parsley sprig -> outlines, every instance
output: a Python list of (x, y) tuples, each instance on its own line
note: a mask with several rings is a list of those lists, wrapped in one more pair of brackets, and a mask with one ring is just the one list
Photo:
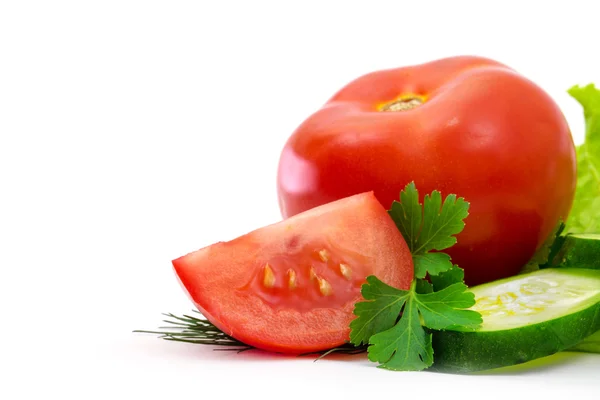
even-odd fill
[[(415, 268), (415, 278), (408, 290), (401, 290), (387, 285), (374, 276), (369, 276), (361, 291), (364, 300), (355, 305), (354, 314), (358, 317), (351, 322), (350, 342), (355, 345), (368, 345), (368, 360), (379, 363), (381, 367), (394, 370), (413, 371), (426, 369), (434, 363), (432, 332), (451, 328), (476, 329), (482, 322), (481, 314), (467, 309), (475, 304), (474, 296), (463, 282), (464, 272), (457, 266), (453, 265), (448, 254), (440, 252), (456, 243), (454, 235), (460, 233), (464, 227), (464, 220), (468, 215), (469, 204), (462, 198), (449, 194), (442, 203), (441, 193), (437, 191), (425, 196), (423, 206), (419, 201), (419, 194), (414, 183), (410, 183), (400, 194), (400, 202), (394, 202), (389, 212), (405, 239), (411, 251)], [(427, 281), (426, 277), (430, 278), (432, 284)]]
[[(448, 248), (456, 243), (456, 239), (453, 235), (460, 233), (465, 225), (463, 220), (468, 216), (469, 203), (462, 198), (458, 198), (454, 195), (448, 195), (442, 204), (442, 194), (437, 190), (425, 196), (423, 206), (419, 201), (419, 194), (413, 181), (400, 193), (400, 202), (394, 201), (388, 213), (392, 218), (406, 241), (413, 257), (416, 278), (425, 278), (426, 274), (436, 275), (451, 268), (452, 264), (448, 255), (440, 251)], [(439, 252), (431, 252), (435, 249)]]

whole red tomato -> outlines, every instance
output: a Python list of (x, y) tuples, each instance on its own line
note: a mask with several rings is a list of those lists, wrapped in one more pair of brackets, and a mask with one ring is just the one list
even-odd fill
[(470, 202), (470, 212), (464, 231), (458, 235), (458, 243), (448, 251), (455, 263), (464, 268), (467, 284), (477, 284), (516, 274), (550, 233), (560, 218), (566, 219), (572, 203), (576, 180), (576, 163), (574, 145), (568, 125), (557, 104), (541, 88), (509, 67), (488, 59), (463, 56), (439, 60), (419, 65), (374, 72), (358, 78), (339, 91), (319, 110), (302, 123), (290, 137), (281, 154), (278, 171), (278, 195), (282, 216), (288, 217), (321, 204), (358, 193), (372, 190), (384, 207), (389, 208), (407, 183), (414, 181), (422, 196), (436, 189), (445, 195), (454, 193)]

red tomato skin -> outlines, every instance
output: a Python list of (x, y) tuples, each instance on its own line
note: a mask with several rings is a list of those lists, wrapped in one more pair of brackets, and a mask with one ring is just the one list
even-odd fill
[[(471, 286), (516, 274), (550, 233), (559, 220), (567, 218), (573, 199), (576, 181), (576, 162), (574, 144), (568, 125), (560, 109), (550, 96), (534, 83), (508, 67), (492, 60), (478, 57), (461, 56), (439, 60), (419, 65), (379, 71), (358, 78), (339, 91), (319, 110), (302, 123), (288, 140), (280, 156), (277, 179), (279, 203), (282, 215), (288, 217), (316, 206), (357, 193), (372, 190), (385, 208), (389, 208), (407, 183), (414, 181), (421, 195), (438, 189), (444, 195), (454, 193), (470, 202), (470, 215), (456, 245), (448, 250), (454, 262), (465, 269), (465, 281)], [(382, 113), (378, 107), (405, 95), (419, 95), (425, 99), (424, 103), (408, 111)]]
[[(349, 324), (355, 317), (353, 313), (354, 304), (361, 299), (360, 288), (368, 275), (375, 275), (387, 284), (402, 289), (408, 289), (413, 279), (414, 267), (409, 249), (391, 218), (372, 193), (360, 194), (326, 204), (277, 223), (259, 229), (227, 242), (216, 243), (173, 260), (173, 267), (183, 288), (200, 312), (219, 329), (244, 343), (264, 350), (294, 354), (326, 350), (340, 345), (349, 340)], [(312, 265), (319, 277), (326, 278), (334, 293), (321, 297), (316, 280), (311, 280), (308, 273)], [(273, 288), (263, 288), (264, 266), (268, 263), (276, 278)], [(297, 272), (297, 285), (291, 292), (286, 285), (287, 271), (291, 268)], [(327, 247), (329, 263), (318, 262), (310, 250), (319, 250)], [(348, 263), (353, 275), (349, 281), (336, 268), (341, 260)]]

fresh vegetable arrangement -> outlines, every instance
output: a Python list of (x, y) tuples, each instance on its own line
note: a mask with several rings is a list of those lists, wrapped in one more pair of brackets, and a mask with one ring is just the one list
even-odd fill
[(554, 101), (537, 86), (508, 67), (491, 60), (473, 57), (454, 57), (417, 66), (377, 72), (359, 78), (338, 92), (323, 108), (308, 118), (293, 134), (282, 152), (278, 172), (279, 202), (284, 219), (228, 242), (220, 242), (175, 259), (173, 265), (181, 284), (203, 317), (170, 315), (171, 331), (140, 331), (160, 334), (163, 339), (297, 354), (343, 352), (366, 352), (369, 359), (383, 368), (404, 371), (430, 369), (453, 372), (470, 372), (518, 364), (566, 350), (600, 353), (600, 92), (593, 85), (572, 88), (569, 93), (583, 105), (586, 122), (585, 142), (575, 148), (566, 121)]

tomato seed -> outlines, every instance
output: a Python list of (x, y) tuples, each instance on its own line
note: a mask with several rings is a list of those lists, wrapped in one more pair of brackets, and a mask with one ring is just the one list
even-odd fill
[(272, 288), (274, 286), (275, 282), (275, 276), (273, 271), (269, 264), (267, 263), (264, 268), (264, 275), (263, 282), (264, 286), (268, 288)]
[(328, 281), (322, 278), (317, 278), (318, 280), (319, 285), (319, 289), (322, 295), (327, 296), (331, 295), (333, 291), (331, 286)]
[(318, 252), (319, 256), (323, 262), (328, 262), (329, 258), (329, 255), (326, 249), (323, 249)]
[(341, 263), (339, 265), (341, 274), (347, 279), (350, 280), (352, 275), (352, 272), (349, 266), (345, 264)]
[(296, 285), (296, 273), (294, 270), (290, 269), (287, 271), (288, 277), (288, 288), (291, 290), (295, 289)]

